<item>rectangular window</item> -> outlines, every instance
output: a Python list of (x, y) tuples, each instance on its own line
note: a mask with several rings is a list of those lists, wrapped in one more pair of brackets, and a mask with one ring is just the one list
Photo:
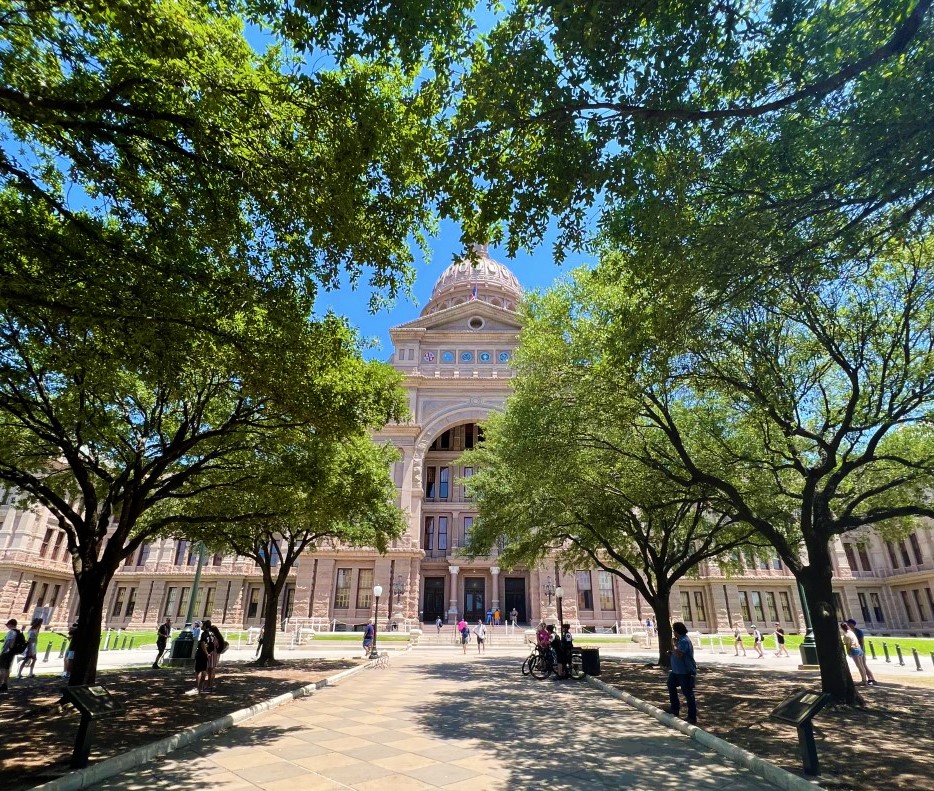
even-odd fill
[(176, 545), (174, 564), (175, 566), (182, 565), (185, 563), (189, 546), (189, 542), (186, 540), (179, 540)]
[(49, 583), (43, 583), (39, 591), (39, 593), (36, 599), (36, 607), (43, 607), (45, 604), (46, 595), (48, 591), (49, 587)]
[(794, 618), (790, 603), (790, 598), (788, 592), (784, 591), (780, 591), (779, 594), (780, 601), (784, 619), (787, 623), (793, 623), (795, 619)]
[(932, 614), (932, 619), (934, 619), (934, 594), (930, 588), (924, 588), (929, 606), (929, 608)]
[(218, 567), (222, 566), (223, 560), (223, 554), (219, 553), (214, 553), (212, 560), (212, 566)]
[(857, 564), (855, 551), (853, 545), (845, 541), (843, 545), (849, 568), (853, 571), (859, 571)]
[(438, 500), (445, 501), (449, 499), (450, 478), (450, 467), (440, 467), (439, 473)]
[(178, 607), (175, 615), (180, 618), (187, 616), (187, 610), (191, 589), (188, 587), (182, 587), (180, 590), (180, 595)]
[(613, 586), (613, 577), (609, 572), (601, 570), (599, 573), (599, 587), (600, 609), (604, 611), (615, 611), (615, 600)]
[(776, 597), (774, 592), (768, 591), (766, 594), (766, 602), (770, 620), (773, 623), (778, 622), (779, 618), (776, 601)]
[(438, 516), (438, 550), (448, 550), (448, 516)]
[(53, 589), (51, 600), (49, 602), (49, 606), (53, 607), (57, 606), (62, 586), (60, 584), (56, 584)]
[(909, 535), (909, 540), (916, 559), (916, 565), (920, 565), (925, 562), (919, 541), (917, 536), (914, 532)]
[(433, 550), (434, 546), (434, 516), (425, 516), (423, 549), (427, 551)]
[(909, 622), (914, 622), (916, 619), (912, 610), (910, 599), (906, 590), (899, 591), (907, 617)]
[(772, 568), (775, 570), (782, 570), (783, 568), (782, 560), (777, 556), (772, 559)]
[(125, 617), (130, 618), (133, 614), (135, 610), (135, 606), (138, 589), (137, 587), (128, 588)]
[(887, 540), (886, 546), (889, 556), (891, 564), (893, 569), (899, 569), (899, 564), (893, 543)]
[(899, 540), (899, 548), (903, 562), (906, 567), (913, 565), (911, 558), (909, 554), (906, 542), (903, 540)]
[(761, 623), (765, 621), (765, 615), (763, 610), (761, 594), (757, 591), (752, 591), (750, 595), (752, 604), (753, 612), (758, 623)]
[(64, 553), (62, 552), (62, 548), (65, 543), (66, 535), (64, 531), (59, 531), (56, 537), (55, 544), (50, 557), (54, 560), (59, 560), (60, 552), (62, 555), (61, 559), (64, 559)]
[(835, 611), (835, 616), (838, 622), (841, 622), (845, 616), (842, 598), (840, 593), (834, 591), (833, 596), (833, 600)]
[(351, 582), (351, 569), (347, 568), (339, 568), (337, 571), (335, 597), (335, 601), (334, 605), (335, 609), (348, 609), (350, 604)]
[(924, 604), (921, 595), (921, 591), (915, 588), (912, 592), (919, 617), (919, 621), (926, 621), (927, 619), (925, 612)]
[(139, 546), (135, 565), (138, 567), (143, 566), (148, 562), (150, 554), (151, 545), (148, 543), (144, 543)]
[(698, 621), (706, 621), (706, 611), (704, 601), (704, 595), (702, 591), (694, 591), (694, 606), (696, 617)]
[(760, 559), (758, 562), (758, 568), (761, 570), (770, 570), (770, 561), (767, 559)]
[(250, 589), (249, 595), (247, 613), (247, 618), (252, 619), (257, 617), (259, 610), (260, 590), (257, 586)]
[(469, 491), (469, 481), (473, 474), (473, 467), (467, 466), (463, 468), (464, 490), (463, 498), (465, 502), (469, 502), (473, 499)]
[(857, 547), (860, 561), (862, 566), (862, 570), (868, 572), (872, 571), (872, 567), (870, 561), (867, 546), (866, 544), (858, 544)]
[(167, 589), (166, 602), (164, 612), (164, 617), (171, 617), (175, 615), (175, 608), (177, 599), (178, 591), (177, 587), (170, 587)]
[(682, 621), (689, 623), (693, 621), (692, 615), (690, 594), (686, 591), (682, 591), (680, 594), (681, 604), (681, 617)]
[(742, 616), (745, 623), (747, 624), (752, 621), (750, 610), (748, 595), (745, 591), (739, 591), (739, 603)]
[(576, 571), (576, 577), (578, 592), (578, 609), (593, 611), (593, 598), (591, 574), (590, 571)]
[(39, 558), (46, 558), (54, 532), (52, 529), (47, 529), (41, 544), (39, 554)]
[(464, 516), (464, 543), (465, 547), (469, 542), (470, 538), (470, 533), (473, 526), (474, 518), (473, 516)]
[(37, 587), (37, 582), (33, 580), (30, 587), (23, 609), (22, 613), (28, 613)]
[(425, 469), (426, 476), (425, 483), (425, 497), (429, 500), (434, 500), (436, 495), (436, 472), (437, 468), (430, 466)]
[(870, 593), (870, 599), (875, 621), (879, 623), (885, 623), (885, 619), (879, 596), (877, 593)]
[(211, 618), (213, 611), (216, 592), (216, 587), (210, 587), (205, 590), (205, 594), (204, 606), (202, 612), (202, 618)]
[(119, 618), (122, 612), (126, 595), (127, 589), (126, 587), (118, 587), (113, 606), (111, 616), (113, 618)]
[(361, 569), (358, 574), (358, 578), (356, 604), (357, 609), (369, 609), (371, 605), (372, 595), (372, 590), (374, 586), (374, 569)]
[(859, 592), (858, 594), (858, 599), (862, 618), (864, 623), (868, 624), (872, 622), (870, 611), (865, 593)]

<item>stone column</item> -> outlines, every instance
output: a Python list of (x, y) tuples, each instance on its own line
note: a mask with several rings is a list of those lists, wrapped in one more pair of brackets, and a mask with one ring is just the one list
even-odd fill
[[(500, 567), (491, 565), (490, 570), (492, 577), (492, 609), (495, 610), (499, 609), (499, 581)], [(503, 621), (505, 622), (506, 618), (504, 616)]]
[(450, 587), (450, 601), (448, 613), (448, 620), (453, 623), (457, 621), (458, 611), (458, 595), (457, 584), (460, 567), (456, 565), (450, 565), (449, 570), (451, 576)]

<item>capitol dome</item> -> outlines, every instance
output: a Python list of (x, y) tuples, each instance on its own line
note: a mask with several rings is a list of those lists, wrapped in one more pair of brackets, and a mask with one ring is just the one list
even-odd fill
[(522, 289), (516, 276), (504, 265), (490, 258), (486, 245), (475, 245), (476, 261), (465, 258), (449, 265), (435, 283), (429, 300), (421, 312), (422, 316), (472, 301), (480, 301), (515, 312), (522, 295)]

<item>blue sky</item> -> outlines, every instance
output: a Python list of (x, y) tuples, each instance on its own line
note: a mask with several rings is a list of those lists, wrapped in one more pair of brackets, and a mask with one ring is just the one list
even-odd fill
[[(400, 296), (392, 309), (372, 314), (368, 312), (370, 289), (363, 285), (354, 291), (349, 288), (320, 294), (316, 306), (319, 313), (331, 308), (336, 314), (345, 315), (365, 340), (374, 340), (377, 345), (366, 349), (364, 355), (369, 359), (386, 360), (391, 352), (389, 328), (416, 318), (429, 297), (435, 282), (444, 270), (463, 250), (459, 240), (459, 228), (451, 222), (442, 224), (440, 235), (430, 240), (432, 257), (427, 261), (418, 261), (416, 265), (416, 279), (413, 290), (417, 304), (404, 296)], [(490, 247), (491, 257), (507, 266), (517, 277), (526, 291), (544, 289), (579, 265), (590, 262), (592, 258), (570, 253), (560, 267), (554, 263), (552, 254), (553, 236), (549, 236), (531, 253), (521, 251), (511, 260), (503, 250)]]

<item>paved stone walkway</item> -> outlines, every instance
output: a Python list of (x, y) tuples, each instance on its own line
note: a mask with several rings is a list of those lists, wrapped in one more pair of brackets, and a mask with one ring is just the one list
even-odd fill
[(534, 680), (519, 673), (520, 658), (420, 651), (393, 655), (388, 670), (368, 669), (335, 686), (261, 716), (231, 730), (96, 787), (110, 791), (210, 789), (220, 791), (261, 788), (270, 791), (312, 791), (340, 789), (395, 791), (438, 788), (475, 791), (517, 789), (575, 790), (600, 789), (763, 791), (774, 787), (697, 746), (691, 740), (583, 683)]

